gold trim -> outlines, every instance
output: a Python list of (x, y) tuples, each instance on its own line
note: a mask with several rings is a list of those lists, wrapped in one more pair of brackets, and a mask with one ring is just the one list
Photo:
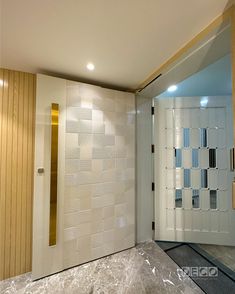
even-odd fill
[(58, 178), (57, 180), (58, 172), (58, 132), (59, 110), (59, 105), (60, 104), (52, 103), (51, 108), (51, 165), (50, 186), (50, 214), (49, 235), (49, 246), (57, 245), (56, 244), (57, 226), (57, 184)]
[(204, 29), (198, 34), (190, 41), (187, 43), (172, 56), (157, 69), (152, 72), (146, 79), (141, 82), (135, 91), (136, 92), (140, 91), (142, 89), (149, 83), (165, 70), (168, 67), (173, 63), (177, 61), (179, 58), (200, 41), (204, 38), (211, 32), (227, 20), (229, 19), (233, 19), (234, 9), (235, 11), (235, 6), (233, 5), (229, 8), (222, 14), (218, 17)]

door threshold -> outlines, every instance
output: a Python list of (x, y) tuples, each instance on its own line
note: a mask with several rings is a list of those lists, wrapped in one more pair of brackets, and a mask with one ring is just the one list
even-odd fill
[(216, 262), (215, 261), (212, 256), (203, 251), (202, 249), (198, 248), (196, 244), (184, 243), (172, 242), (156, 241), (160, 248), (165, 251), (168, 256), (182, 269), (188, 273), (189, 277), (206, 293), (220, 294), (229, 292), (233, 293), (235, 286), (235, 274), (228, 268), (220, 263)]

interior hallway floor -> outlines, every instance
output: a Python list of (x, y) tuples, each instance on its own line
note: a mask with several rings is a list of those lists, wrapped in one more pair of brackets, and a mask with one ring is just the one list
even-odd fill
[(199, 246), (202, 250), (206, 251), (209, 255), (213, 257), (213, 259), (223, 264), (230, 269), (235, 272), (235, 247), (229, 246), (222, 246), (214, 245), (200, 244)]
[(86, 264), (72, 268), (46, 278), (33, 282), (30, 273), (26, 274), (0, 282), (0, 293), (8, 294), (15, 293), (19, 294), (26, 293), (36, 293), (40, 294), (49, 293), (54, 293), (59, 294), (64, 293), (73, 294), (71, 293), (88, 294), (96, 293), (103, 294), (127, 294), (131, 293), (135, 294), (170, 293), (203, 293), (201, 290), (188, 276), (184, 275), (176, 264), (156, 243), (152, 241), (138, 245), (138, 246)]
[[(194, 272), (191, 272), (191, 278), (205, 293), (210, 294), (221, 294), (234, 293), (235, 287), (235, 272), (222, 263), (213, 254), (211, 255), (203, 249), (205, 245), (186, 243), (157, 241), (157, 243), (178, 266), (182, 268), (184, 267), (188, 270), (195, 269)], [(224, 246), (217, 246), (211, 245), (211, 249), (210, 253), (212, 253), (212, 249), (216, 247), (221, 247), (221, 249), (217, 248), (218, 252), (223, 249)], [(210, 275), (205, 271), (211, 269)]]

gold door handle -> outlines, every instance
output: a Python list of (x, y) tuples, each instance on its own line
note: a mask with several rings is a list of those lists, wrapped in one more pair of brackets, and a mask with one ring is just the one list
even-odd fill
[(53, 103), (52, 102), (51, 109), (51, 162), (50, 185), (50, 203), (49, 236), (49, 246), (51, 246), (56, 245), (57, 233), (57, 193), (58, 171), (58, 136), (59, 114), (59, 104)]

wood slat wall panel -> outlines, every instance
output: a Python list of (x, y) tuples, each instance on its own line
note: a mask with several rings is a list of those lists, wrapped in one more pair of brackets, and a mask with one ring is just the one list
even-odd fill
[(235, 147), (235, 4), (233, 7), (232, 22), (231, 26), (232, 28), (231, 44), (232, 48), (231, 47), (232, 57), (232, 94), (233, 100), (232, 98), (233, 112), (233, 123), (234, 127), (233, 131), (234, 137), (233, 136), (234, 144)]
[(33, 171), (34, 149), (35, 112), (36, 82), (36, 76), (32, 74), (8, 70), (4, 69), (0, 69), (0, 280), (27, 272), (31, 270), (32, 243), (32, 210), (33, 188)]

